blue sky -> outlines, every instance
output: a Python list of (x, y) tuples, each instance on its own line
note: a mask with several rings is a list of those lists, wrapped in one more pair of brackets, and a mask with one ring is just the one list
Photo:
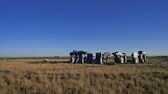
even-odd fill
[(168, 0), (1, 0), (0, 3), (0, 56), (49, 56), (62, 55), (60, 56), (68, 55), (70, 51), (75, 49), (79, 50), (83, 50), (91, 52), (103, 52), (108, 51), (112, 52), (119, 51), (125, 52), (130, 55), (134, 51), (143, 50), (147, 51), (151, 55), (168, 55), (168, 4)]

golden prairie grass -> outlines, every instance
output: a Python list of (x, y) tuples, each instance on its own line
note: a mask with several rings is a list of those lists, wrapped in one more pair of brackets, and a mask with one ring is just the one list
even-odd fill
[[(57, 63), (55, 64), (42, 64), (36, 63), (38, 64), (28, 63), (29, 62), (36, 62), (42, 60), (16, 60), (4, 62), (0, 60), (0, 94), (168, 94), (168, 61), (164, 59), (155, 59), (151, 58), (149, 64), (126, 64), (108, 65), (74, 64)], [(61, 62), (66, 60), (61, 59), (57, 60), (51, 60), (53, 61), (57, 61)]]

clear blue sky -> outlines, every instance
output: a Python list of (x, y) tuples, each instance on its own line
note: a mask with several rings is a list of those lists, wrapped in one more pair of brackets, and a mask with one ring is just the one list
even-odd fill
[(151, 55), (168, 55), (168, 0), (0, 0), (0, 56), (43, 56), (68, 55), (73, 49), (89, 51), (90, 52), (108, 51), (112, 52), (119, 51), (125, 52), (130, 55), (134, 51), (143, 50), (147, 51)]

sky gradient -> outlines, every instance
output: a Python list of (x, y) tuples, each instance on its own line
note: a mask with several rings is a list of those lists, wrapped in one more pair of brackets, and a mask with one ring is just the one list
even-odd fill
[(83, 50), (91, 52), (104, 52), (108, 51), (111, 52), (120, 51), (125, 52), (129, 55), (135, 51), (144, 50), (150, 55), (168, 55), (168, 0), (1, 0), (0, 3), (0, 56), (59, 56), (69, 55), (69, 52), (73, 50)]

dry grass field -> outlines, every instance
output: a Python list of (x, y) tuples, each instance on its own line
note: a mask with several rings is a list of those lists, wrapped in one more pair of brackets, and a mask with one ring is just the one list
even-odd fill
[(42, 61), (42, 59), (24, 59), (8, 60), (5, 62), (2, 60), (0, 60), (0, 94), (168, 94), (168, 58), (154, 57), (156, 58), (150, 58), (148, 64), (126, 64), (106, 65), (102, 65), (80, 64), (76, 64), (60, 63), (68, 61), (65, 59), (53, 59), (50, 61), (58, 61), (55, 63), (51, 64), (29, 63), (34, 62)]

